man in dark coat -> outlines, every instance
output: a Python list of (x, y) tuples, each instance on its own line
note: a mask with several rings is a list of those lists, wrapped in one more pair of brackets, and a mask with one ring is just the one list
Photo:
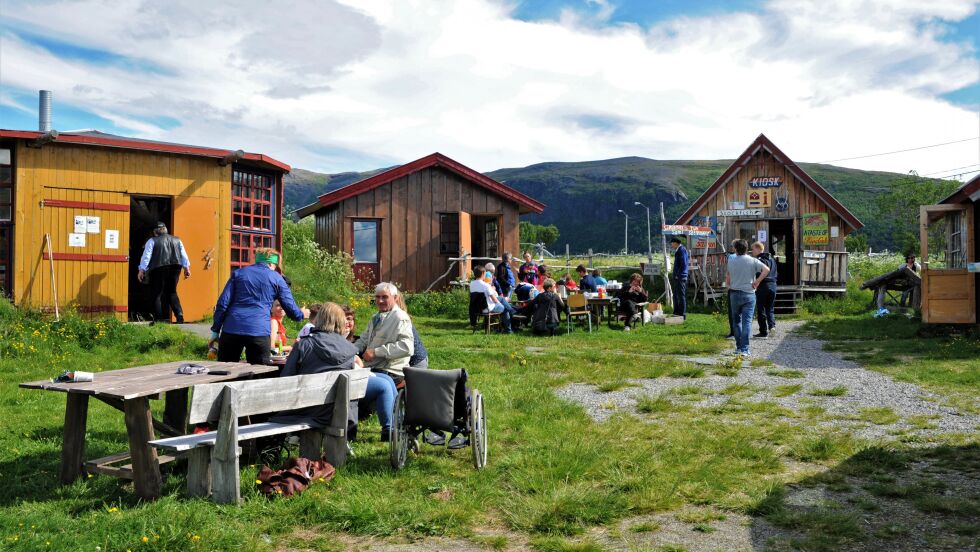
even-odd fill
[(774, 307), (777, 290), (777, 270), (775, 258), (765, 251), (765, 245), (758, 241), (752, 244), (752, 255), (768, 267), (769, 271), (756, 290), (757, 315), (759, 327), (759, 333), (754, 335), (755, 338), (766, 338), (775, 327)]
[(674, 307), (674, 315), (686, 318), (686, 305), (687, 287), (689, 272), (689, 255), (680, 238), (675, 236), (670, 240), (671, 246), (674, 250), (674, 262), (672, 270), (672, 291)]
[(154, 321), (168, 321), (171, 310), (178, 324), (184, 323), (182, 307), (176, 291), (182, 270), (186, 279), (191, 276), (189, 259), (180, 239), (169, 234), (166, 225), (162, 222), (158, 222), (154, 231), (154, 236), (146, 242), (139, 266), (137, 278), (141, 283), (148, 276), (153, 299)]

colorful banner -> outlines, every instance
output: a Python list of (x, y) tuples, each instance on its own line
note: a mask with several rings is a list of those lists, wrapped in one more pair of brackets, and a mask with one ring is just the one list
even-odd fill
[(747, 206), (751, 208), (770, 207), (772, 198), (770, 189), (751, 189), (747, 191)]
[(701, 236), (708, 236), (712, 234), (712, 229), (709, 227), (682, 225), (662, 225), (662, 233), (665, 235), (678, 235)]
[(829, 225), (827, 213), (811, 213), (803, 215), (803, 242), (804, 246), (819, 245), (825, 245), (829, 244)]

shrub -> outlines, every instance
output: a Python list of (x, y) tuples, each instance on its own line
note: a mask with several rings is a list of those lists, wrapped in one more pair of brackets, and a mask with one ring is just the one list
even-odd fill
[(287, 220), (283, 220), (283, 262), (284, 272), (292, 281), (292, 293), (300, 305), (328, 301), (344, 303), (362, 288), (354, 281), (351, 255), (342, 252), (330, 253), (319, 247), (314, 238), (314, 227), (312, 219), (305, 219), (297, 223)]
[(433, 291), (409, 294), (405, 295), (406, 303), (409, 313), (413, 315), (437, 317), (445, 317), (455, 319), (465, 319), (468, 315), (469, 293), (464, 289), (456, 288), (450, 291), (440, 292)]

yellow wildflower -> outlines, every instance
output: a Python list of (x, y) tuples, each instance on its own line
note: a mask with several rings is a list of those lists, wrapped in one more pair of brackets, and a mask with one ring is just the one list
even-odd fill
[(192, 541), (196, 542), (201, 540), (201, 537), (198, 535), (193, 535), (191, 538)]
[(257, 485), (262, 484), (261, 480), (258, 480), (258, 478), (255, 482)]
[(147, 543), (149, 540), (150, 539), (146, 536), (143, 536), (141, 539), (143, 543)]

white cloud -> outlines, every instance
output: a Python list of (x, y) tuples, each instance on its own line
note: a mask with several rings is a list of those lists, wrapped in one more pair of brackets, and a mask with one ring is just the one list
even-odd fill
[[(144, 137), (260, 151), (299, 167), (330, 171), (372, 168), (440, 151), (481, 170), (552, 160), (575, 161), (632, 155), (690, 159), (733, 158), (761, 131), (798, 161), (819, 161), (948, 141), (977, 135), (978, 114), (939, 99), (938, 95), (978, 82), (977, 56), (965, 46), (943, 41), (944, 22), (965, 19), (976, 9), (975, 1), (827, 1), (773, 0), (757, 12), (671, 19), (650, 27), (605, 24), (615, 3), (595, 0), (587, 14), (567, 12), (558, 21), (531, 23), (510, 18), (508, 5), (494, 0), (337, 2), (302, 0), (291, 2), (102, 2), (97, 0), (36, 2), (6, 0), (1, 7), (8, 29), (25, 30), (137, 60), (131, 64), (93, 63), (77, 57), (58, 57), (9, 30), (1, 34), (0, 83), (4, 90), (55, 89), (57, 103), (74, 103)], [(927, 173), (979, 162), (977, 142), (843, 163), (854, 167)], [(159, 116), (176, 118), (182, 125), (169, 131), (151, 124)]]

